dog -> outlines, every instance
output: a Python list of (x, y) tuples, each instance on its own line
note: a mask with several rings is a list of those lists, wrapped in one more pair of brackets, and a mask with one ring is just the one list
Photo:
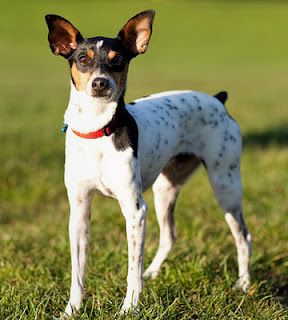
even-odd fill
[[(156, 277), (176, 238), (176, 233), (173, 215), (175, 203), (182, 186), (196, 169), (203, 164), (207, 171), (210, 183), (228, 224), (235, 239), (238, 257), (239, 277), (235, 286), (246, 292), (249, 287), (249, 260), (251, 244), (251, 237), (244, 221), (242, 209), (242, 191), (240, 171), (241, 137), (239, 125), (229, 115), (224, 105), (227, 96), (227, 92), (221, 92), (214, 96), (194, 91), (173, 91), (150, 95), (127, 104), (124, 100), (129, 62), (135, 57), (146, 52), (152, 32), (152, 27), (155, 14), (154, 10), (147, 10), (136, 15), (127, 22), (115, 38), (100, 37), (86, 38), (67, 20), (57, 15), (49, 15), (45, 16), (49, 31), (48, 39), (53, 53), (64, 57), (69, 63), (71, 75), (71, 86), (70, 99), (64, 118), (67, 125), (65, 159), (65, 180), (70, 206), (69, 232), (72, 264), (72, 276), (69, 302), (65, 310), (65, 315), (71, 315), (79, 310), (83, 299), (85, 268), (88, 245), (91, 198), (97, 193), (117, 199), (125, 219), (128, 245), (128, 263), (127, 292), (121, 308), (122, 314), (136, 307), (143, 287), (143, 277)], [(147, 270), (143, 273), (145, 230), (147, 206), (141, 194), (151, 185), (155, 196), (155, 207), (160, 230), (160, 240), (156, 255)]]

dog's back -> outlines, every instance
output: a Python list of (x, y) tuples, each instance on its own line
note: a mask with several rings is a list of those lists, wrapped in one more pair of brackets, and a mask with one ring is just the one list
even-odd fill
[[(168, 91), (142, 98), (130, 104), (126, 105), (127, 109), (133, 116), (137, 123), (139, 131), (139, 158), (141, 165), (142, 180), (144, 189), (150, 186), (155, 180), (158, 174), (166, 165), (170, 159), (183, 154), (193, 156), (203, 160), (209, 166), (214, 164), (218, 161), (220, 165), (223, 161), (220, 159), (230, 157), (232, 152), (234, 157), (239, 157), (239, 144), (241, 144), (241, 138), (238, 124), (230, 117), (221, 101), (225, 102), (225, 94), (223, 93), (218, 96), (214, 97), (204, 93), (192, 91)], [(214, 151), (218, 146), (219, 152)], [(225, 150), (220, 149), (225, 145)], [(228, 131), (234, 133), (228, 135)], [(229, 150), (231, 154), (225, 154)], [(234, 143), (236, 148), (233, 147)]]

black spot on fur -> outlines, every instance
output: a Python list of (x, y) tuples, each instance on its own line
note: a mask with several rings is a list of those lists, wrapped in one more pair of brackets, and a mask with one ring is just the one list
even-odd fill
[(158, 132), (156, 140), (156, 147), (155, 145), (156, 149), (159, 149), (161, 140), (161, 134)]
[(200, 119), (201, 124), (205, 126), (207, 123), (205, 119), (203, 118)]

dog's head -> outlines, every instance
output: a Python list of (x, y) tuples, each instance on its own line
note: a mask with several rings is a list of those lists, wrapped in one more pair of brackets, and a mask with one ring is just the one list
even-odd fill
[(48, 15), (45, 17), (49, 30), (48, 38), (52, 52), (56, 55), (61, 55), (69, 61), (71, 72), (71, 76), (73, 84), (78, 91), (83, 91), (88, 95), (97, 98), (105, 99), (109, 101), (118, 101), (121, 96), (125, 93), (127, 73), (130, 60), (139, 54), (145, 53), (152, 33), (152, 28), (155, 12), (151, 9), (138, 14), (130, 19), (119, 32), (116, 38), (97, 37), (89, 38), (84, 38), (78, 30), (67, 20), (57, 15)]

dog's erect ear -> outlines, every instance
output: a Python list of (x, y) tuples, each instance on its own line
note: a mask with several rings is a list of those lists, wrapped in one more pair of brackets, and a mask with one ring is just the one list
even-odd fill
[(140, 13), (130, 19), (119, 32), (117, 38), (122, 41), (126, 49), (128, 49), (133, 57), (139, 54), (143, 54), (147, 49), (152, 32), (152, 26), (155, 14), (155, 10), (148, 10)]
[(66, 58), (77, 48), (78, 44), (84, 40), (82, 36), (78, 30), (68, 21), (60, 16), (54, 15), (46, 15), (45, 18), (49, 29), (48, 40), (50, 44), (51, 51), (56, 55), (60, 55)]

